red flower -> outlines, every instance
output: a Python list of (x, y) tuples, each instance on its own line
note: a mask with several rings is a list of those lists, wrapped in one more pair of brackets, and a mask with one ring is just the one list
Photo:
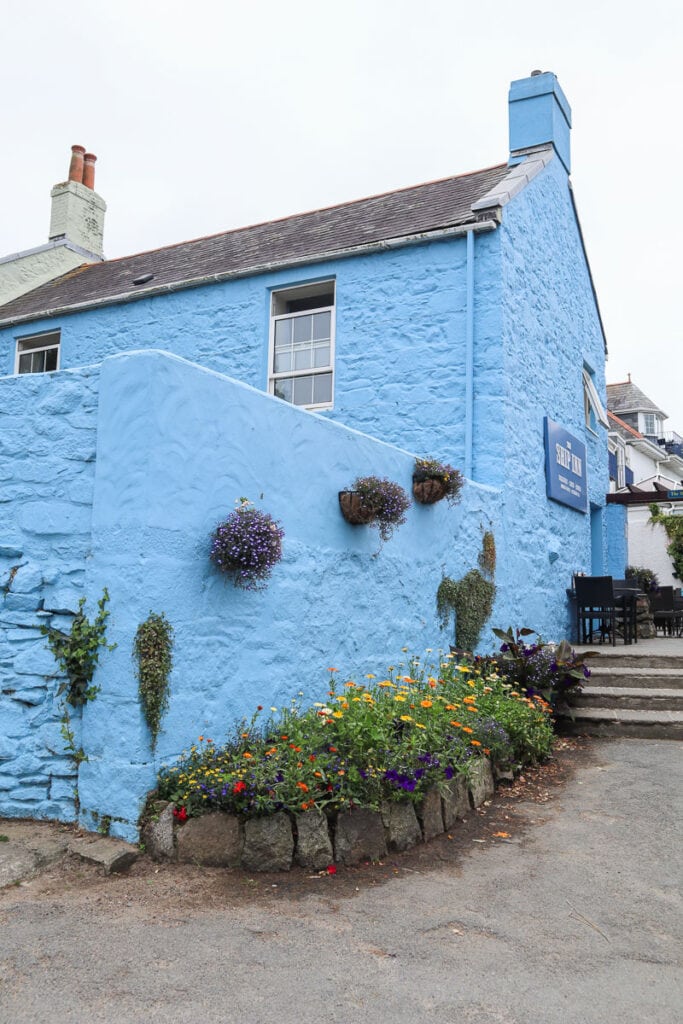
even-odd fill
[(186, 808), (184, 807), (174, 809), (173, 814), (174, 816), (179, 822), (184, 823), (188, 817)]
[(328, 875), (333, 875), (337, 873), (337, 870), (336, 865), (332, 864), (326, 869)]
[(238, 794), (246, 790), (246, 783), (240, 779), (233, 788), (233, 793)]

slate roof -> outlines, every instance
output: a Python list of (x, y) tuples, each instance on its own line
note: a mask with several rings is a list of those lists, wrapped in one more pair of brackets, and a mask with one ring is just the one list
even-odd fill
[(607, 385), (607, 391), (608, 409), (618, 415), (620, 414), (638, 411), (646, 411), (658, 412), (664, 419), (668, 418), (665, 413), (634, 384), (630, 381)]
[(610, 421), (611, 429), (625, 440), (632, 440), (634, 439), (645, 440), (644, 436), (638, 431), (630, 426), (609, 410), (607, 412), (608, 420)]
[[(122, 258), (84, 265), (1, 306), (0, 322), (33, 319), (76, 307), (140, 298), (166, 288), (206, 283), (207, 279), (244, 275), (301, 262), (313, 262), (366, 245), (473, 223), (486, 218), (486, 212), (472, 212), (472, 204), (490, 192), (511, 171), (506, 163), (484, 170), (435, 181), (331, 207), (193, 240)], [(154, 277), (137, 288), (133, 281), (150, 273)]]

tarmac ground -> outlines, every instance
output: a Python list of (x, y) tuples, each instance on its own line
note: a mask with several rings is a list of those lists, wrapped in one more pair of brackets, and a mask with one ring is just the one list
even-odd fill
[(527, 772), (451, 835), (382, 862), (323, 876), (300, 871), (262, 876), (139, 860), (124, 874), (108, 875), (68, 851), (0, 893), (0, 1024), (159, 1022), (277, 1024), (416, 1024), (679, 1024), (680, 1012), (681, 891), (680, 852), (682, 745), (672, 741), (625, 739), (601, 741), (560, 740), (554, 762)]

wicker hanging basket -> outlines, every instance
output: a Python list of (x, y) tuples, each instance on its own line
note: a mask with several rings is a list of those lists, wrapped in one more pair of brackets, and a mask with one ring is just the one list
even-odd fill
[(340, 509), (345, 520), (352, 525), (361, 525), (371, 523), (375, 517), (373, 513), (364, 506), (361, 494), (356, 491), (339, 491), (339, 498)]
[(413, 494), (416, 501), (427, 505), (436, 503), (445, 497), (448, 491), (447, 485), (439, 479), (431, 478), (419, 481), (413, 480)]

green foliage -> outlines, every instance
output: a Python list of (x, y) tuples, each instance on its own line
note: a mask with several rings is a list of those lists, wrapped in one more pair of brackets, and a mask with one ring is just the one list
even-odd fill
[(303, 709), (295, 700), (260, 725), (261, 706), (250, 721), (243, 721), (224, 745), (202, 736), (174, 765), (161, 769), (157, 797), (175, 802), (177, 820), (217, 809), (252, 817), (284, 810), (297, 814), (315, 807), (331, 813), (353, 806), (377, 808), (383, 800), (420, 800), (430, 787), (443, 785), (457, 773), (467, 774), (472, 760), (482, 753), (507, 766), (545, 757), (553, 740), (549, 706), (540, 697), (531, 699), (512, 692), (513, 687), (487, 668), (458, 661), (450, 655), (433, 664), (423, 664), (418, 657), (388, 669), (386, 677), (376, 681), (371, 675), (367, 685), (350, 680), (340, 686), (331, 681), (326, 700)]
[(540, 694), (552, 707), (559, 703), (564, 704), (569, 694), (579, 690), (586, 679), (590, 678), (590, 671), (585, 663), (597, 652), (588, 652), (582, 656), (577, 656), (568, 641), (564, 639), (558, 644), (546, 643), (534, 630), (526, 628), (513, 630), (511, 626), (507, 631), (493, 629), (494, 633), (502, 642), (499, 653), (486, 660), (495, 668), (504, 679), (528, 696)]
[(659, 583), (658, 578), (655, 572), (647, 568), (634, 566), (627, 566), (625, 573), (625, 578), (635, 580), (642, 591), (646, 593), (658, 589)]
[(491, 531), (485, 531), (482, 540), (482, 549), (478, 557), (479, 568), (485, 577), (492, 580), (495, 574), (496, 564), (496, 550), (495, 537)]
[(106, 621), (109, 615), (106, 605), (110, 599), (106, 587), (98, 604), (98, 613), (91, 623), (84, 613), (85, 598), (81, 598), (69, 633), (47, 626), (41, 627), (41, 633), (47, 637), (48, 644), (62, 672), (68, 677), (59, 690), (60, 694), (66, 691), (65, 702), (73, 707), (79, 707), (96, 697), (99, 688), (92, 685), (93, 676), (99, 660), (100, 648), (105, 648), (110, 651), (115, 649), (116, 645), (108, 645), (105, 638), (106, 628)]
[(441, 579), (436, 596), (437, 614), (442, 628), (447, 628), (454, 612), (455, 614), (455, 635), (456, 647), (460, 650), (474, 650), (478, 642), (484, 625), (491, 614), (496, 591), (493, 581), (496, 565), (496, 547), (493, 532), (487, 531), (483, 534), (481, 551), (478, 557), (479, 569), (472, 569), (464, 577), (457, 581), (445, 576)]
[(139, 694), (145, 718), (152, 737), (152, 749), (155, 750), (161, 719), (168, 706), (169, 677), (172, 667), (173, 628), (163, 613), (159, 614), (150, 612), (149, 616), (137, 629), (132, 653), (137, 661), (137, 670), (139, 686)]
[(650, 515), (650, 522), (654, 524), (658, 523), (664, 526), (669, 542), (667, 552), (673, 561), (674, 574), (679, 580), (683, 580), (683, 516), (662, 513), (657, 503), (651, 503), (649, 507)]

